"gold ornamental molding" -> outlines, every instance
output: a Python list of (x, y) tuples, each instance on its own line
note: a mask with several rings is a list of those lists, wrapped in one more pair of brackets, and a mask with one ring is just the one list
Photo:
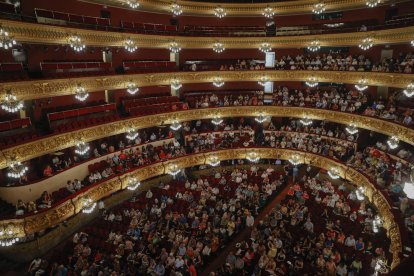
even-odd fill
[[(277, 15), (290, 15), (312, 13), (313, 6), (320, 1), (312, 0), (286, 1), (281, 1), (275, 3), (269, 0), (269, 3), (260, 3), (256, 4), (252, 3), (234, 3), (230, 4), (222, 3), (209, 3), (203, 2), (179, 0), (175, 2), (183, 8), (183, 15), (214, 16), (214, 9), (219, 5), (226, 10), (228, 16), (261, 17), (264, 8), (268, 6), (272, 7)], [(326, 0), (325, 2), (327, 12), (339, 11), (355, 9), (366, 8), (365, 0)], [(160, 13), (171, 13), (170, 8), (172, 1), (164, 0), (139, 0), (140, 5), (137, 11), (144, 11)], [(127, 0), (79, 0), (82, 2), (86, 2), (129, 9), (127, 2)], [(385, 5), (390, 3), (390, 1), (386, 0), (379, 5)], [(407, 1), (394, 1), (392, 3), (405, 2)]]
[(414, 36), (414, 26), (384, 30), (361, 32), (294, 36), (262, 37), (202, 37), (159, 35), (139, 34), (115, 32), (92, 30), (57, 26), (0, 19), (0, 24), (6, 30), (20, 43), (45, 44), (51, 44), (66, 45), (70, 36), (77, 34), (86, 46), (107, 47), (124, 47), (125, 41), (129, 38), (136, 41), (138, 48), (162, 48), (168, 50), (169, 44), (173, 41), (177, 42), (182, 49), (213, 49), (213, 44), (219, 40), (226, 49), (259, 49), (260, 45), (265, 42), (269, 43), (273, 49), (282, 48), (306, 48), (313, 40), (318, 40), (321, 46), (356, 46), (360, 44), (362, 40), (368, 37), (373, 38), (373, 45), (410, 43)]
[(134, 82), (140, 87), (149, 86), (170, 85), (172, 79), (178, 79), (182, 84), (195, 83), (212, 83), (217, 76), (220, 76), (224, 82), (238, 82), (249, 81), (258, 82), (262, 76), (268, 77), (269, 81), (308, 81), (310, 77), (314, 77), (319, 82), (324, 82), (357, 84), (359, 80), (364, 79), (367, 81), (367, 85), (392, 87), (401, 88), (406, 88), (409, 83), (414, 82), (414, 74), (387, 73), (373, 72), (328, 71), (285, 70), (248, 70), (244, 71), (215, 71), (152, 73), (132, 74), (99, 76), (57, 79), (46, 79), (38, 80), (0, 83), (0, 91), (11, 89), (16, 97), (20, 100), (26, 100), (46, 98), (74, 94), (78, 84), (80, 84), (89, 92), (96, 92), (106, 90), (111, 90), (126, 89), (129, 82)]
[(268, 106), (239, 106), (237, 107), (222, 107), (216, 108), (194, 109), (130, 118), (105, 124), (82, 129), (71, 132), (54, 135), (30, 142), (18, 145), (14, 147), (3, 149), (0, 155), (0, 169), (5, 168), (9, 165), (9, 161), (14, 157), (18, 161), (25, 161), (50, 153), (74, 146), (81, 140), (87, 142), (93, 141), (102, 138), (124, 133), (131, 127), (137, 130), (161, 125), (170, 124), (176, 119), (180, 122), (197, 120), (202, 119), (212, 119), (218, 116), (223, 118), (234, 117), (254, 117), (259, 115), (263, 115), (277, 117), (287, 117), (302, 118), (307, 117), (314, 120), (323, 120), (343, 124), (354, 123), (357, 127), (370, 130), (390, 136), (395, 136), (400, 140), (410, 144), (414, 146), (414, 130), (405, 126), (377, 118), (342, 112), (323, 109), (296, 107)]
[(155, 163), (135, 170), (124, 175), (115, 177), (104, 182), (94, 185), (74, 198), (68, 200), (52, 208), (27, 217), (22, 219), (6, 220), (0, 221), (0, 227), (5, 225), (12, 228), (15, 237), (23, 237), (27, 235), (36, 233), (57, 225), (67, 219), (75, 215), (81, 215), (83, 207), (83, 200), (87, 198), (94, 202), (101, 200), (110, 195), (127, 188), (127, 182), (130, 177), (136, 178), (136, 180), (141, 181), (167, 173), (170, 165), (175, 164), (179, 170), (194, 166), (205, 164), (211, 156), (216, 156), (219, 160), (246, 159), (248, 152), (256, 152), (261, 159), (278, 159), (287, 160), (291, 159), (293, 155), (298, 155), (303, 164), (307, 164), (327, 170), (336, 168), (340, 177), (365, 188), (365, 195), (376, 207), (384, 222), (383, 226), (387, 230), (387, 234), (391, 241), (391, 251), (393, 255), (392, 267), (398, 265), (400, 261), (399, 255), (403, 248), (399, 226), (395, 221), (391, 205), (370, 179), (362, 173), (343, 163), (320, 155), (294, 150), (270, 148), (239, 148), (214, 151), (189, 155), (162, 162)]

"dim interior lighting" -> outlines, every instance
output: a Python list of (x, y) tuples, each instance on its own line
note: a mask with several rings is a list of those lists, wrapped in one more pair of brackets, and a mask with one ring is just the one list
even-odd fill
[(260, 159), (259, 155), (255, 152), (251, 152), (247, 154), (246, 159), (251, 162), (256, 163), (260, 160)]
[(366, 79), (360, 79), (356, 85), (355, 83), (355, 88), (359, 91), (361, 92), (367, 89), (368, 87), (367, 83), (368, 83)]
[(168, 167), (167, 173), (175, 177), (175, 176), (179, 174), (181, 170), (180, 170), (176, 164), (170, 164)]
[(227, 14), (225, 10), (225, 9), (220, 6), (219, 6), (215, 8), (214, 11), (214, 15), (219, 18), (222, 18), (226, 16)]
[(414, 83), (411, 83), (407, 85), (406, 89), (403, 90), (403, 93), (406, 95), (404, 96), (411, 97), (414, 95)]
[(138, 47), (134, 40), (133, 40), (129, 38), (125, 41), (124, 46), (125, 50), (128, 50), (126, 51), (133, 53), (131, 52), (135, 52), (138, 48)]
[(139, 134), (138, 131), (132, 128), (128, 129), (126, 136), (127, 139), (131, 141), (136, 139), (137, 138)]
[(216, 87), (222, 87), (225, 83), (221, 77), (218, 76), (214, 78), (213, 81), (213, 85)]
[(414, 199), (414, 183), (410, 182), (406, 182), (404, 185), (404, 186), (403, 190), (405, 194), (406, 194), (409, 199)]
[(361, 49), (365, 51), (366, 50), (371, 49), (369, 48), (373, 47), (373, 39), (371, 38), (364, 38), (358, 46)]
[(134, 177), (129, 177), (128, 182), (127, 189), (131, 191), (135, 191), (140, 185), (141, 183)]
[(382, 227), (383, 220), (382, 222), (382, 220), (377, 214), (372, 222), (372, 228), (374, 233), (378, 233), (379, 232), (379, 228)]
[(173, 41), (173, 42), (170, 43), (169, 48), (170, 52), (173, 53), (179, 53), (181, 51), (181, 47), (179, 47), (178, 43)]
[(171, 79), (171, 88), (173, 88), (175, 90), (179, 90), (182, 86), (181, 82), (177, 79), (173, 79), (172, 81)]
[(8, 177), (17, 179), (25, 175), (25, 174), (28, 170), (28, 167), (20, 162), (18, 161), (13, 161), (10, 166), (9, 168), (9, 172), (7, 173)]
[(1, 102), (1, 108), (5, 111), (11, 113), (15, 113), (19, 111), (23, 108), (24, 104), (23, 101), (21, 101), (17, 100), (17, 98), (13, 93), (10, 89), (6, 91), (6, 95), (4, 97)]
[(135, 95), (139, 90), (139, 88), (136, 83), (132, 82), (128, 82), (127, 87), (127, 92), (131, 95)]
[(170, 126), (171, 129), (175, 131), (177, 131), (183, 126), (176, 120), (174, 120)]
[(312, 11), (312, 12), (316, 14), (320, 14), (324, 12), (326, 9), (326, 5), (322, 2), (314, 4)]
[(299, 155), (295, 154), (296, 155), (292, 155), (290, 159), (289, 158), (289, 162), (293, 165), (296, 166), (302, 163), (301, 159)]
[(371, 8), (378, 6), (381, 2), (381, 0), (366, 0), (366, 6), (370, 7)]
[(78, 84), (75, 90), (75, 98), (80, 101), (84, 101), (89, 97), (89, 93), (86, 90), (82, 85)]
[(317, 86), (318, 85), (318, 81), (317, 81), (316, 77), (310, 77), (307, 79), (309, 80), (304, 83), (309, 87), (313, 88)]
[(356, 134), (357, 132), (358, 134), (358, 129), (354, 123), (350, 123), (349, 126), (348, 126), (345, 128), (348, 133), (352, 135)]
[(312, 120), (307, 117), (306, 117), (302, 119), (300, 119), (300, 123), (304, 125), (304, 126), (308, 126), (312, 124)]
[(344, 25), (344, 23), (340, 22), (338, 23), (331, 23), (325, 24), (323, 25), (329, 28), (336, 28), (340, 27)]
[(12, 225), (11, 223), (1, 226), (0, 231), (0, 246), (3, 247), (9, 247), (13, 245), (17, 242), (19, 241), (19, 239), (16, 235)]
[(223, 43), (217, 42), (213, 44), (213, 51), (217, 53), (221, 53), (224, 52), (225, 49)]
[(4, 48), (6, 50), (10, 49), (14, 46), (12, 45), (16, 45), (16, 42), (13, 37), (10, 36), (8, 32), (3, 29), (0, 29), (0, 48)]
[(81, 141), (76, 144), (75, 153), (79, 155), (85, 155), (90, 149), (89, 145), (83, 141)]
[(172, 2), (170, 9), (173, 14), (177, 16), (182, 14), (183, 11), (181, 6), (178, 4), (174, 2), (173, 4)]
[(335, 167), (334, 167), (327, 171), (328, 174), (331, 179), (338, 179), (340, 177), (339, 174), (339, 169)]
[(138, 0), (128, 0), (127, 2), (130, 8), (135, 9), (139, 7), (140, 6), (140, 2), (139, 4)]
[(359, 187), (355, 190), (355, 192), (356, 196), (359, 201), (363, 201), (365, 198), (365, 188), (361, 186)]
[(262, 76), (258, 82), (259, 85), (264, 86), (269, 82), (269, 78), (266, 76)]
[(314, 52), (318, 51), (321, 47), (320, 42), (319, 40), (315, 40), (311, 42), (307, 48), (309, 51)]
[(395, 149), (397, 148), (399, 143), (399, 139), (395, 136), (390, 137), (387, 141), (387, 143), (390, 149)]
[(69, 44), (72, 49), (77, 52), (79, 52), (85, 49), (86, 47), (81, 38), (77, 35), (74, 35), (69, 37)]
[(272, 49), (270, 43), (265, 42), (260, 45), (259, 50), (263, 52), (264, 53), (270, 52)]
[(263, 123), (271, 118), (268, 116), (263, 115), (265, 114), (259, 114), (256, 118), (255, 116), (255, 121), (259, 123)]
[(93, 212), (96, 207), (97, 203), (92, 201), (93, 200), (85, 196), (82, 201), (82, 212), (86, 214), (89, 214)]
[(267, 7), (263, 9), (262, 15), (263, 15), (267, 18), (272, 18), (275, 14), (275, 12), (273, 8), (269, 6), (267, 6)]
[(215, 167), (219, 165), (220, 165), (220, 159), (216, 156), (210, 156), (207, 161), (207, 164), (213, 167)]

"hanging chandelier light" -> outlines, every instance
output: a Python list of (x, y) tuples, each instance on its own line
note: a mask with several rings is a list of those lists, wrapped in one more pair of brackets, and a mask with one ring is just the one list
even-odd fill
[(304, 83), (307, 85), (307, 86), (312, 88), (317, 86), (318, 85), (318, 81), (317, 81), (316, 77), (310, 77), (307, 79), (309, 80)]
[(269, 6), (268, 6), (263, 10), (262, 15), (263, 15), (267, 18), (272, 18), (275, 14), (275, 12), (273, 8)]
[(215, 116), (211, 121), (214, 125), (218, 125), (222, 124), (224, 120), (218, 116)]
[(221, 53), (224, 52), (225, 49), (223, 43), (217, 42), (213, 44), (213, 51), (217, 53)]
[(380, 219), (379, 215), (376, 215), (373, 221), (372, 222), (372, 228), (374, 233), (378, 233), (379, 232), (379, 228), (382, 227), (383, 222), (381, 218)]
[(249, 152), (246, 157), (247, 160), (254, 163), (257, 163), (260, 159), (259, 155), (255, 152)]
[(403, 90), (403, 93), (406, 95), (404, 96), (411, 97), (414, 95), (414, 83), (411, 83), (407, 85), (406, 89)]
[(127, 189), (131, 191), (135, 191), (140, 185), (141, 183), (134, 177), (129, 177), (128, 182)]
[(135, 83), (131, 81), (129, 82), (128, 82), (126, 91), (131, 95), (135, 95), (139, 90), (139, 88), (136, 83)]
[(412, 46), (414, 46), (414, 40), (412, 40), (411, 43)]
[(334, 179), (338, 179), (340, 176), (339, 177), (339, 172), (338, 168), (334, 167), (333, 167), (329, 170), (327, 171), (329, 172), (327, 172), (330, 177), (330, 178)]
[(139, 134), (138, 131), (132, 128), (128, 129), (126, 136), (127, 139), (131, 141), (136, 139), (137, 138)]
[(183, 126), (177, 121), (179, 120), (174, 120), (170, 126), (171, 129), (175, 131), (177, 131)]
[(304, 125), (304, 126), (308, 126), (312, 124), (312, 119), (311, 121), (308, 117), (304, 117), (306, 118), (300, 119), (300, 123)]
[(92, 201), (92, 199), (88, 197), (84, 197), (82, 200), (82, 213), (89, 214), (93, 212), (96, 207), (97, 203)]
[(410, 182), (406, 182), (404, 185), (404, 186), (403, 190), (406, 195), (409, 199), (414, 199), (414, 183)]
[(81, 38), (77, 35), (72, 35), (74, 36), (70, 36), (68, 40), (70, 46), (74, 51), (79, 52), (85, 49), (86, 47)]
[(178, 44), (178, 43), (174, 41), (170, 43), (169, 48), (170, 52), (173, 53), (178, 53), (182, 50), (181, 49)]
[(140, 6), (140, 2), (139, 4), (138, 0), (128, 0), (127, 2), (130, 8), (135, 9), (139, 7)]
[(387, 261), (385, 257), (383, 256), (378, 256), (375, 261), (374, 266), (374, 272), (373, 276), (386, 275), (390, 272), (390, 267), (387, 263)]
[(86, 90), (82, 85), (78, 84), (75, 90), (75, 98), (78, 100), (83, 102), (84, 101), (89, 97), (89, 93)]
[(216, 166), (220, 165), (220, 159), (216, 156), (210, 156), (207, 160), (207, 164), (213, 167), (217, 167)]
[(134, 40), (133, 40), (129, 38), (125, 41), (124, 46), (125, 50), (131, 53), (136, 51), (138, 48), (138, 47)]
[(356, 196), (359, 201), (363, 201), (365, 198), (365, 188), (361, 186), (357, 188), (355, 192)]
[(225, 10), (225, 9), (220, 6), (217, 6), (214, 10), (214, 15), (218, 17), (218, 18), (222, 18), (226, 16), (227, 14)]
[(18, 237), (14, 237), (16, 236), (13, 230), (12, 224), (4, 224), (0, 229), (0, 246), (3, 247), (9, 247), (13, 245), (17, 242), (19, 241), (19, 238)]
[(390, 149), (395, 149), (397, 148), (399, 143), (399, 139), (395, 136), (393, 136), (387, 140), (387, 143)]
[(259, 85), (264, 86), (269, 82), (269, 78), (266, 76), (262, 76), (258, 82)]
[(358, 91), (362, 91), (361, 92), (367, 89), (368, 87), (367, 83), (368, 83), (366, 79), (360, 79), (356, 85), (355, 83), (355, 87)]
[(314, 52), (318, 51), (321, 47), (320, 45), (320, 41), (319, 40), (315, 40), (311, 42), (307, 48), (309, 51)]
[(365, 51), (371, 48), (372, 46), (373, 48), (373, 39), (368, 37), (369, 38), (364, 38), (358, 46), (361, 49)]
[(89, 145), (83, 141), (81, 141), (77, 143), (75, 149), (75, 153), (79, 155), (85, 155), (90, 149)]
[(381, 3), (381, 0), (366, 0), (366, 2), (365, 2), (367, 6), (371, 8), (375, 7)]
[(167, 173), (173, 176), (174, 177), (179, 174), (181, 170), (180, 170), (176, 164), (172, 163), (173, 164), (169, 164), (168, 168)]
[(4, 48), (6, 50), (10, 49), (14, 46), (12, 45), (16, 45), (16, 42), (13, 37), (10, 36), (8, 32), (3, 29), (0, 29), (0, 48)]
[(255, 121), (259, 123), (263, 123), (271, 118), (268, 116), (263, 115), (265, 114), (259, 114), (259, 116), (255, 117)]
[(358, 134), (358, 129), (354, 123), (350, 123), (349, 126), (348, 126), (345, 128), (348, 133), (352, 135), (356, 134), (357, 132)]
[(18, 101), (16, 96), (13, 94), (12, 90), (7, 90), (3, 100), (1, 102), (1, 108), (5, 111), (11, 113), (15, 113), (19, 111), (23, 108), (24, 104), (23, 101)]
[(174, 2), (173, 4), (172, 2), (170, 9), (172, 13), (176, 16), (181, 15), (183, 11), (181, 6)]
[(172, 82), (170, 84), (172, 89), (177, 90), (179, 90), (182, 86), (181, 82), (177, 79), (176, 78), (170, 81)]
[(301, 157), (299, 155), (295, 154), (296, 155), (292, 155), (290, 159), (289, 158), (289, 162), (293, 165), (296, 166), (300, 164), (302, 164)]
[(9, 172), (7, 173), (8, 177), (12, 178), (16, 178), (16, 179), (20, 178), (25, 175), (25, 174), (28, 170), (28, 167), (20, 162), (18, 161), (13, 161), (10, 166), (9, 168)]
[(270, 52), (272, 49), (270, 44), (266, 42), (265, 42), (261, 44), (259, 48), (259, 50), (263, 52), (264, 53)]
[(213, 81), (213, 85), (216, 87), (222, 87), (225, 83), (221, 77), (219, 76), (218, 76), (214, 78)]
[(326, 9), (326, 5), (322, 2), (314, 4), (312, 11), (312, 12), (316, 14), (320, 14), (324, 12)]

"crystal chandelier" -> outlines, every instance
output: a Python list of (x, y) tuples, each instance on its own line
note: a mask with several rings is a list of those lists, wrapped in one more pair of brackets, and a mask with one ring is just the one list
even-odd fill
[(365, 51), (366, 50), (371, 49), (369, 48), (373, 47), (373, 39), (371, 38), (364, 38), (358, 46), (361, 49)]
[(414, 83), (411, 83), (407, 85), (406, 89), (403, 90), (403, 93), (406, 95), (404, 96), (411, 97), (414, 95)]
[(4, 224), (0, 229), (0, 246), (4, 247), (8, 247), (13, 245), (20, 240), (19, 239), (19, 238), (14, 236), (16, 235), (15, 234), (13, 230), (12, 224)]
[(23, 101), (18, 101), (16, 96), (12, 93), (12, 90), (7, 90), (4, 98), (1, 102), (1, 108), (7, 112), (11, 113), (15, 113), (21, 110), (23, 107), (24, 106)]
[(367, 89), (368, 87), (367, 83), (368, 83), (366, 79), (360, 79), (356, 85), (355, 83), (355, 87), (358, 91), (362, 91), (361, 92)]
[(292, 155), (290, 159), (289, 158), (289, 162), (293, 165), (296, 166), (302, 163), (300, 156), (296, 154), (297, 155)]
[(169, 46), (169, 49), (171, 53), (178, 53), (182, 50), (181, 49), (178, 44), (177, 42), (171, 42)]
[(384, 275), (388, 274), (390, 270), (390, 266), (387, 264), (387, 260), (382, 256), (378, 256), (375, 261), (374, 268), (374, 276), (383, 275)]
[(139, 7), (140, 5), (138, 1), (139, 0), (128, 0), (127, 2), (130, 8), (135, 9)]
[(326, 9), (326, 5), (322, 2), (314, 4), (312, 11), (312, 12), (316, 14), (320, 14), (324, 12)]
[(216, 156), (210, 156), (207, 161), (207, 164), (213, 167), (218, 166), (220, 163), (220, 159)]
[(259, 85), (264, 86), (269, 82), (269, 78), (266, 76), (262, 76), (258, 82)]
[(259, 48), (259, 50), (263, 52), (264, 53), (266, 53), (272, 50), (271, 45), (269, 43), (265, 42), (261, 44)]
[(168, 166), (168, 170), (167, 173), (175, 177), (177, 175), (180, 173), (180, 170), (176, 164), (171, 164)]
[(381, 218), (380, 218), (377, 214), (372, 222), (372, 228), (374, 233), (378, 233), (379, 232), (379, 228), (381, 227), (383, 222)]
[(217, 42), (213, 44), (213, 51), (217, 53), (222, 53), (225, 49), (223, 43)]
[(72, 49), (77, 52), (79, 52), (85, 49), (86, 47), (81, 38), (77, 35), (74, 35), (69, 38), (69, 44)]
[(127, 189), (131, 191), (133, 191), (137, 189), (140, 185), (141, 183), (134, 177), (130, 177), (128, 180), (128, 182)]
[(332, 168), (327, 172), (330, 177), (330, 178), (334, 179), (338, 179), (340, 176), (339, 177), (339, 172), (338, 168), (334, 167)]
[(260, 160), (260, 159), (259, 155), (255, 152), (251, 152), (247, 154), (246, 159), (251, 162), (256, 163)]
[(348, 133), (352, 135), (356, 134), (357, 132), (358, 134), (358, 129), (354, 123), (350, 123), (349, 126), (348, 126), (345, 128)]
[(222, 18), (226, 16), (227, 14), (225, 10), (225, 9), (220, 6), (219, 6), (215, 8), (214, 11), (215, 16), (219, 17), (217, 18)]
[(268, 6), (263, 10), (262, 15), (263, 15), (267, 18), (272, 18), (275, 14), (275, 13), (274, 9), (269, 6)]
[(171, 129), (175, 131), (177, 131), (183, 126), (177, 121), (179, 120), (174, 120), (170, 126)]
[(137, 44), (131, 39), (129, 38), (125, 41), (124, 46), (125, 50), (131, 53), (136, 51), (138, 48)]
[(406, 182), (404, 185), (404, 186), (403, 190), (406, 195), (409, 199), (414, 199), (414, 183), (410, 182)]
[(306, 118), (300, 119), (300, 123), (304, 125), (304, 126), (308, 126), (312, 124), (312, 119), (311, 121), (308, 117), (304, 117)]
[(357, 189), (356, 189), (355, 193), (357, 198), (359, 201), (363, 201), (365, 198), (365, 188), (361, 186)]
[(414, 46), (414, 40), (412, 40), (411, 43), (412, 46)]
[(75, 153), (79, 155), (85, 155), (90, 149), (89, 145), (83, 141), (81, 141), (77, 143), (75, 149)]
[(213, 81), (213, 85), (216, 87), (222, 87), (225, 83), (221, 77), (218, 76), (214, 78)]
[(255, 121), (259, 123), (263, 123), (271, 118), (268, 116), (263, 115), (265, 114), (259, 114), (259, 116), (255, 117)]
[(0, 48), (8, 49), (13, 47), (13, 45), (16, 45), (16, 41), (12, 38), (14, 37), (10, 37), (8, 32), (3, 29), (0, 29)]
[(139, 89), (136, 83), (135, 83), (131, 81), (129, 82), (128, 82), (126, 91), (131, 95), (135, 95), (139, 90)]
[(318, 51), (321, 48), (320, 43), (318, 40), (315, 40), (310, 43), (310, 44), (307, 48), (309, 51), (314, 52)]
[(183, 11), (181, 6), (176, 3), (172, 3), (170, 9), (173, 14), (177, 16), (182, 14)]
[(317, 79), (314, 77), (310, 77), (307, 79), (309, 80), (304, 83), (307, 85), (307, 86), (312, 88), (317, 86), (318, 84)]
[(212, 120), (211, 122), (215, 125), (219, 125), (223, 123), (224, 120), (219, 117), (220, 116), (215, 116)]
[(390, 149), (395, 149), (397, 148), (399, 143), (399, 139), (395, 136), (393, 136), (387, 140), (387, 143)]
[(375, 7), (382, 2), (380, 1), (382, 0), (366, 0), (366, 5), (371, 8)]
[(25, 175), (25, 174), (28, 170), (28, 167), (20, 162), (18, 161), (13, 161), (10, 166), (9, 168), (9, 172), (7, 173), (8, 177), (17, 179)]
[(138, 131), (132, 128), (128, 129), (126, 136), (127, 139), (131, 141), (136, 139), (137, 138), (139, 134)]
[(83, 102), (84, 101), (89, 97), (89, 93), (86, 90), (82, 85), (78, 84), (75, 90), (75, 98), (78, 100)]
[(92, 199), (88, 197), (84, 197), (82, 200), (82, 213), (89, 214), (93, 212), (96, 207), (97, 203), (92, 201)]
[(173, 79), (170, 84), (172, 89), (177, 90), (179, 90), (182, 86), (181, 82), (177, 79)]

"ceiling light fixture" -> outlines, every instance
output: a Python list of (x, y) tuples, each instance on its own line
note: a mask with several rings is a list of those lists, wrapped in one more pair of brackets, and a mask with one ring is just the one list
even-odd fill
[(414, 199), (414, 183), (410, 182), (406, 182), (404, 185), (404, 186), (403, 190), (406, 195), (409, 199)]
[(10, 36), (8, 32), (3, 29), (0, 29), (0, 48), (4, 48), (6, 50), (10, 49), (14, 46), (12, 45), (16, 45), (16, 41)]
[(258, 82), (259, 85), (264, 86), (269, 82), (269, 78), (266, 76), (262, 76)]
[(11, 113), (15, 113), (19, 111), (23, 108), (24, 104), (23, 101), (21, 101), (17, 100), (17, 98), (10, 89), (6, 91), (6, 94), (1, 102), (1, 108), (5, 111)]
[(207, 160), (207, 164), (213, 167), (217, 167), (216, 166), (220, 165), (220, 159), (216, 156), (210, 156)]
[(308, 117), (304, 117), (306, 118), (300, 119), (300, 123), (304, 125), (304, 126), (308, 126), (312, 124), (312, 119), (311, 121)]
[(273, 8), (269, 6), (268, 6), (263, 10), (262, 15), (263, 15), (267, 18), (272, 18), (275, 14), (275, 12)]
[(214, 10), (215, 17), (216, 15), (218, 18), (222, 18), (226, 16), (227, 14), (225, 10), (225, 9), (220, 6), (217, 6)]
[(131, 95), (135, 95), (139, 90), (139, 88), (136, 83), (135, 83), (131, 81), (129, 82), (128, 82), (126, 91)]
[(224, 52), (225, 49), (223, 43), (217, 42), (213, 44), (213, 51), (217, 53), (221, 53)]
[(216, 87), (222, 87), (225, 83), (221, 77), (218, 76), (214, 78), (213, 81), (213, 85)]
[(77, 143), (75, 149), (75, 153), (79, 155), (85, 155), (90, 149), (89, 145), (83, 141), (81, 141)]
[(86, 47), (81, 38), (77, 35), (72, 35), (74, 36), (70, 36), (68, 40), (70, 46), (74, 51), (78, 52), (83, 51)]
[(171, 129), (175, 131), (177, 131), (183, 126), (177, 121), (179, 120), (174, 120), (170, 126)]
[(138, 47), (134, 40), (133, 40), (129, 38), (125, 41), (124, 46), (125, 50), (126, 50), (131, 53), (136, 51), (138, 48)]
[(314, 52), (318, 51), (321, 47), (320, 45), (320, 41), (319, 40), (315, 40), (311, 42), (307, 48), (309, 51)]
[(366, 0), (366, 5), (371, 8), (375, 7), (381, 3), (381, 0)]
[(83, 102), (84, 101), (89, 97), (89, 93), (86, 90), (82, 85), (78, 84), (75, 90), (75, 98), (78, 100)]
[(372, 222), (372, 228), (374, 233), (378, 233), (379, 232), (379, 228), (381, 227), (383, 222), (381, 218), (380, 219), (379, 215), (376, 215), (373, 221)]
[(358, 46), (361, 49), (365, 51), (371, 48), (372, 46), (373, 48), (373, 39), (368, 37), (369, 38), (364, 38)]
[(93, 212), (96, 207), (97, 203), (92, 201), (93, 200), (88, 197), (84, 197), (82, 201), (82, 212), (86, 214), (89, 214)]
[(271, 118), (268, 116), (263, 115), (265, 114), (259, 114), (259, 116), (255, 117), (255, 121), (257, 121), (259, 123), (264, 123), (264, 122), (269, 120)]
[(135, 9), (139, 7), (140, 6), (140, 2), (139, 4), (138, 0), (128, 0), (127, 2), (130, 8)]
[(313, 88), (317, 86), (318, 85), (318, 81), (317, 81), (316, 77), (310, 77), (307, 79), (309, 80), (304, 83), (309, 87)]
[(183, 11), (181, 6), (174, 2), (173, 4), (172, 2), (170, 9), (172, 13), (176, 16), (181, 15)]
[(355, 88), (359, 91), (361, 92), (367, 89), (368, 89), (368, 84), (367, 86), (368, 81), (365, 79), (360, 79), (356, 85), (355, 83)]
[(177, 79), (173, 79), (170, 84), (172, 89), (177, 90), (179, 90), (182, 86), (181, 82)]
[(412, 46), (414, 46), (414, 40), (412, 40), (411, 43)]
[(7, 174), (8, 177), (12, 178), (16, 178), (16, 179), (20, 178), (25, 175), (28, 170), (28, 166), (27, 166), (23, 164), (19, 161), (13, 161), (10, 166), (9, 168), (9, 172)]
[(387, 141), (387, 143), (390, 149), (395, 149), (397, 148), (399, 143), (399, 139), (395, 136), (390, 137)]
[(169, 164), (168, 168), (167, 173), (173, 176), (174, 177), (179, 174), (181, 170), (179, 169), (177, 165), (172, 163), (173, 164)]
[(359, 201), (363, 201), (365, 198), (365, 188), (361, 186), (359, 187), (355, 190), (355, 192), (356, 196)]
[(357, 132), (358, 134), (358, 129), (354, 123), (350, 123), (349, 126), (348, 126), (345, 128), (348, 133), (352, 135), (356, 134)]
[(272, 49), (270, 44), (266, 42), (265, 42), (261, 44), (259, 48), (259, 50), (263, 52), (264, 53), (270, 52)]
[(11, 223), (7, 224), (4, 224), (0, 229), (0, 246), (3, 247), (8, 247), (13, 245), (20, 240), (19, 239), (18, 237), (14, 237), (16, 236), (14, 232), (13, 227)]
[(131, 141), (136, 139), (137, 138), (139, 134), (137, 130), (132, 128), (128, 129), (126, 136), (127, 139)]
[(140, 185), (141, 183), (134, 177), (129, 177), (128, 182), (127, 189), (131, 191), (135, 191)]
[(320, 14), (324, 12), (326, 9), (326, 5), (322, 2), (314, 4), (312, 11), (312, 12), (316, 14)]
[(260, 159), (259, 155), (255, 152), (251, 152), (247, 154), (246, 159), (251, 162), (256, 163), (260, 160)]
[(330, 177), (330, 178), (334, 179), (338, 179), (340, 176), (339, 177), (339, 172), (338, 168), (334, 167), (332, 168), (327, 172)]
[(414, 83), (411, 83), (407, 85), (406, 89), (403, 90), (403, 93), (406, 95), (404, 96), (411, 97), (414, 95)]
[(211, 122), (215, 125), (219, 125), (223, 123), (224, 120), (218, 116), (215, 116), (212, 120)]
[(289, 162), (293, 165), (296, 166), (300, 164), (302, 164), (301, 157), (297, 154), (293, 155), (292, 155), (290, 159), (289, 158)]
[(169, 48), (170, 52), (173, 53), (178, 53), (182, 50), (181, 49), (178, 44), (178, 43), (174, 41), (170, 43)]

